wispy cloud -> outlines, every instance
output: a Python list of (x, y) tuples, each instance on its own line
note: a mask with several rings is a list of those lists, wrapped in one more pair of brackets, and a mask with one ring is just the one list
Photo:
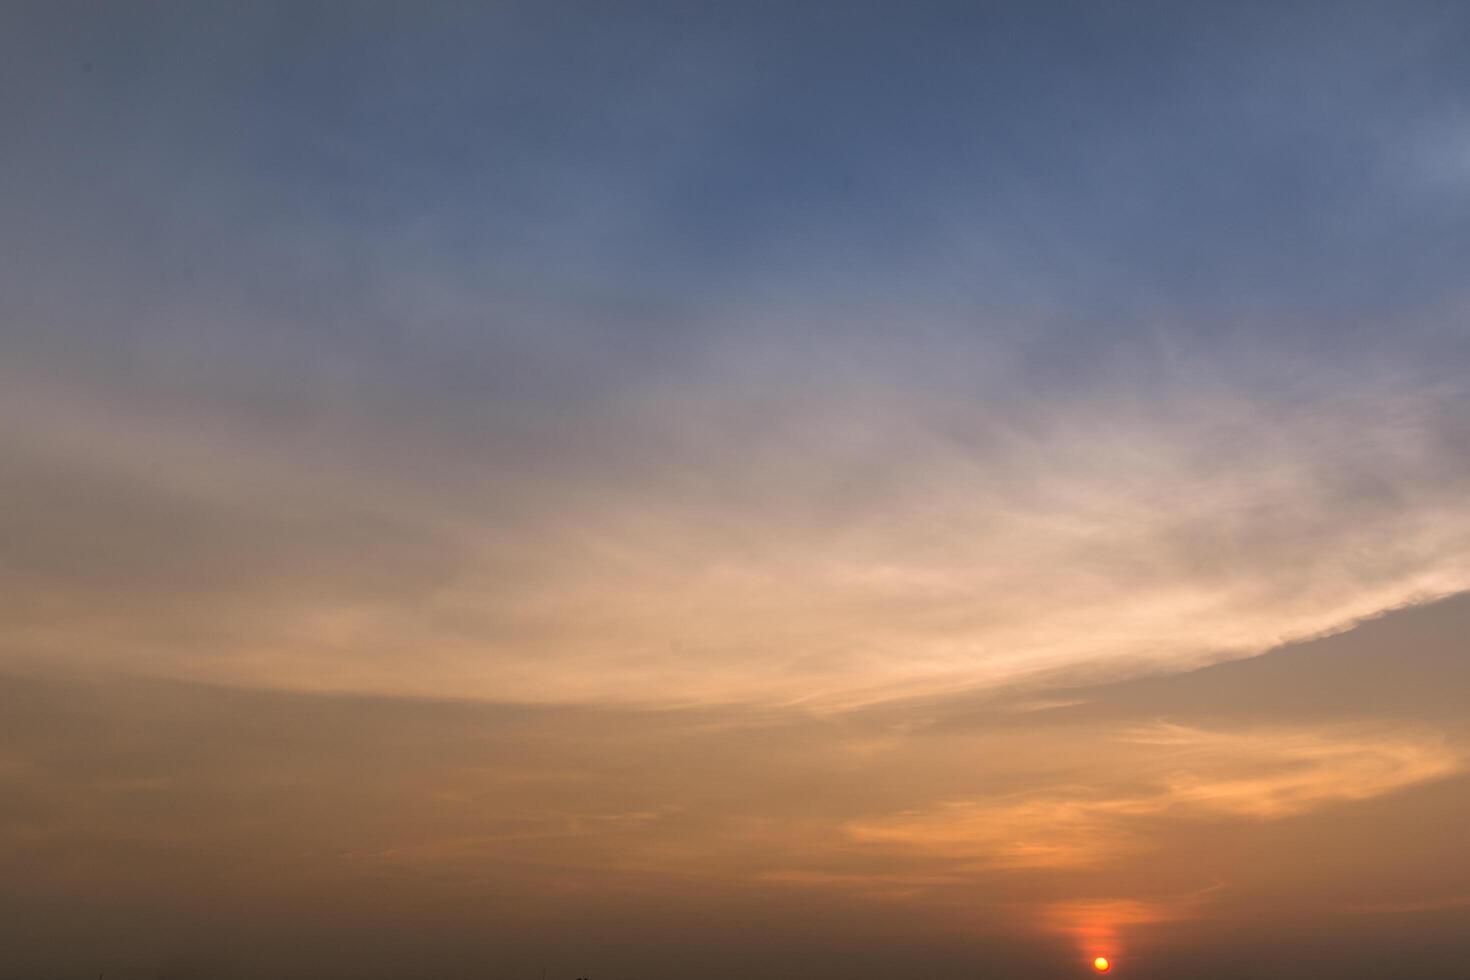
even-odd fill
[[(1298, 405), (1252, 404), (1239, 392), (1263, 381), (1249, 372), (1211, 385), (1185, 371), (1150, 403), (1111, 386), (1049, 405), (948, 402), (952, 394), (898, 396), (883, 346), (805, 382), (776, 352), (608, 402), (600, 422), (608, 453), (551, 445), (510, 474), (466, 443), (417, 462), (418, 449), (368, 441), (371, 418), (349, 423), (343, 444), (364, 449), (314, 457), (310, 445), (49, 393), (22, 383), (8, 390), (17, 478), (9, 512), (17, 543), (3, 644), (9, 659), (96, 666), (258, 685), (551, 701), (796, 702), (829, 707), (1005, 683), (1042, 674), (1116, 676), (1244, 656), (1470, 585), (1466, 475), (1447, 462), (1441, 434), (1454, 393), (1322, 390)], [(83, 473), (89, 488), (58, 525), (58, 487), (76, 485)], [(164, 514), (187, 515), (189, 534), (170, 533)], [(938, 338), (934, 358), (960, 341)]]
[[(967, 867), (1059, 869), (1115, 864), (1152, 845), (1141, 821), (1152, 818), (1189, 819), (1282, 819), (1336, 803), (1367, 799), (1463, 770), (1463, 756), (1438, 736), (1358, 728), (1207, 731), (1170, 724), (1117, 735), (1115, 755), (1095, 763), (1084, 785), (1029, 789), (1024, 797), (949, 801), (932, 808), (847, 824), (847, 833), (858, 842), (937, 856)], [(1113, 787), (1141, 784), (1146, 788), (1119, 791)]]

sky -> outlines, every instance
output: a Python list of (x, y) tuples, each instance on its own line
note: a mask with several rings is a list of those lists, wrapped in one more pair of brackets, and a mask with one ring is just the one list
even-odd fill
[(1123, 977), (1462, 977), (1470, 948), (1470, 420), (1470, 13), (1462, 3), (826, 3), (21, 3), (0, 4), (0, 941), (0, 976), (711, 978), (1084, 977), (1099, 954)]

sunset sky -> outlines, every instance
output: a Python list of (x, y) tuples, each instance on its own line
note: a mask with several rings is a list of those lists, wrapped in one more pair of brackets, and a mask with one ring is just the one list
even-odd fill
[(1088, 977), (1099, 954), (1127, 978), (1464, 978), (1470, 958), (1470, 6), (1456, 2), (779, 2), (22, 2), (0, 7), (0, 978), (679, 980)]

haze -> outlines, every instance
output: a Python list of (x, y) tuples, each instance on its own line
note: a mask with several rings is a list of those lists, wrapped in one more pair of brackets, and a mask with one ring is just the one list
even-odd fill
[(551, 3), (7, 3), (0, 18), (0, 977), (638, 977), (1082, 977), (1103, 954), (1118, 977), (1461, 977), (1470, 954), (1470, 279), (1470, 9), (1456, 3)]

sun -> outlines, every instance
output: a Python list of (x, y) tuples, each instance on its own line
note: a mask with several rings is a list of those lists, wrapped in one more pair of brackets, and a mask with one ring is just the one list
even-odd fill
[(1111, 971), (1112, 965), (1109, 959), (1103, 956), (1098, 956), (1092, 961), (1092, 965), (1095, 971), (1099, 973), (1107, 973)]

